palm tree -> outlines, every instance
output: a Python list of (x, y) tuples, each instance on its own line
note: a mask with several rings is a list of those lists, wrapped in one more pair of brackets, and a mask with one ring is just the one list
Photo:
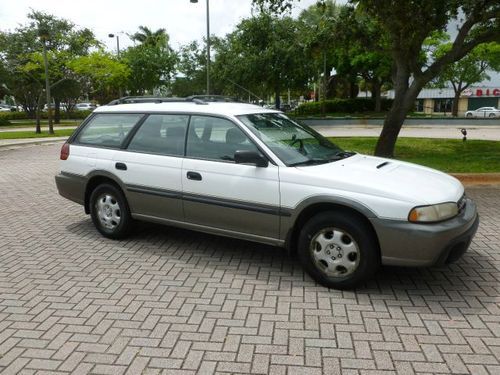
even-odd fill
[(168, 46), (169, 37), (165, 29), (161, 28), (153, 32), (151, 29), (146, 26), (139, 26), (139, 31), (130, 36), (132, 40), (144, 45), (165, 48)]

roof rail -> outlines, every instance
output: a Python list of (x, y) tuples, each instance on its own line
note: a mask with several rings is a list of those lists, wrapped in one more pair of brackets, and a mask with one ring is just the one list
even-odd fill
[(168, 97), (143, 96), (142, 96), (128, 96), (116, 99), (107, 104), (108, 105), (128, 104), (133, 103), (153, 103), (176, 102), (187, 102), (186, 98)]
[(128, 104), (133, 103), (172, 103), (187, 102), (191, 102), (202, 105), (206, 105), (210, 102), (241, 102), (235, 99), (226, 96), (218, 95), (195, 95), (184, 98), (174, 97), (166, 97), (144, 96), (128, 96), (116, 99), (107, 104), (108, 105)]
[(232, 97), (220, 95), (192, 95), (194, 96), (190, 96), (186, 99), (197, 100), (195, 99), (201, 100), (205, 102), (230, 102), (241, 103), (241, 101)]

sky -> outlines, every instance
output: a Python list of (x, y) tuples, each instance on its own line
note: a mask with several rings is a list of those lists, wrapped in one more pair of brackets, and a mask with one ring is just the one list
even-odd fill
[[(144, 25), (153, 30), (165, 28), (170, 36), (171, 47), (176, 48), (193, 40), (201, 40), (206, 34), (206, 0), (201, 0), (197, 3), (190, 3), (190, 0), (106, 0), (102, 1), (90, 0), (83, 1), (69, 0), (0, 0), (0, 30), (13, 30), (21, 24), (27, 23), (27, 15), (31, 9), (43, 11), (71, 21), (78, 26), (92, 29), (98, 39), (104, 43), (110, 49), (116, 48), (116, 41), (107, 36), (111, 33), (119, 35), (121, 49), (133, 44), (127, 35), (135, 33), (140, 25)], [(251, 0), (210, 0), (210, 19), (211, 33), (221, 37), (232, 31), (236, 25), (244, 18), (251, 16)], [(315, 3), (318, 0), (303, 0), (295, 2), (293, 14), (297, 15), (302, 10)], [(345, 3), (344, 0), (337, 3)]]

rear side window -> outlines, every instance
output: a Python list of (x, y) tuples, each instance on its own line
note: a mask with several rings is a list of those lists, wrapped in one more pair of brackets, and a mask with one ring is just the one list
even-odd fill
[(185, 115), (179, 115), (169, 114), (167, 115), (150, 115), (142, 125), (134, 136), (129, 145), (128, 150), (133, 151), (177, 156), (184, 155), (184, 148), (186, 131), (189, 120), (189, 116)]
[(142, 118), (143, 114), (98, 114), (92, 118), (78, 136), (77, 141), (82, 144), (109, 147), (120, 147), (123, 141), (135, 124)]

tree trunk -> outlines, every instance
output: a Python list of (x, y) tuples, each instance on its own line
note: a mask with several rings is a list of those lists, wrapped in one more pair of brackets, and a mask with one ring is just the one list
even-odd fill
[(275, 108), (279, 110), (281, 106), (280, 92), (280, 88), (276, 87), (278, 88), (275, 88)]
[(421, 80), (414, 79), (410, 87), (409, 82), (410, 75), (409, 70), (404, 66), (400, 66), (396, 75), (393, 79), (395, 86), (395, 97), (390, 110), (385, 119), (382, 131), (376, 145), (375, 151), (375, 155), (378, 156), (393, 158), (394, 154), (395, 145), (400, 131), (407, 114), (413, 107), (417, 98), (418, 94), (425, 83)]
[(56, 98), (54, 98), (55, 105), (54, 118), (54, 123), (56, 124), (60, 124), (60, 99)]
[(374, 99), (375, 104), (374, 108), (375, 112), (381, 112), (381, 85), (378, 79), (373, 79), (371, 83), (372, 83), (372, 99)]
[(41, 91), (38, 98), (37, 105), (35, 113), (36, 119), (36, 129), (35, 133), (37, 134), (41, 134), (41, 111), (42, 99), (43, 91)]
[(452, 116), (454, 117), (458, 117), (458, 108), (459, 100), (461, 92), (459, 91), (455, 91), (455, 93), (452, 105)]

